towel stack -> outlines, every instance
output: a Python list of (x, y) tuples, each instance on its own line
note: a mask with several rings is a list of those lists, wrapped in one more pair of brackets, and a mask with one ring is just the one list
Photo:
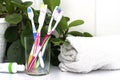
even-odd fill
[(67, 40), (71, 43), (68, 45), (63, 44), (61, 47), (61, 52), (59, 56), (58, 55), (59, 62), (60, 60), (59, 68), (63, 71), (77, 72), (84, 73), (91, 72), (89, 71), (100, 69), (110, 69), (108, 70), (115, 69), (120, 69), (120, 62), (119, 64), (120, 58), (120, 36), (107, 36), (103, 37), (67, 37)]

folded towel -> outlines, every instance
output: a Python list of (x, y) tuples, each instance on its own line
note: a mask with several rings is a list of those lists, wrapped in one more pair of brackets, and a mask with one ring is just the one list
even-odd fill
[(60, 52), (61, 50), (61, 54), (58, 56), (59, 61), (64, 62), (72, 62), (76, 61), (76, 59), (77, 51), (70, 45), (65, 45), (64, 43), (61, 47)]
[(67, 39), (70, 43), (70, 45), (62, 45), (61, 48), (61, 52), (59, 56), (58, 55), (58, 59), (59, 59), (61, 63), (59, 64), (59, 68), (63, 71), (80, 72), (84, 73), (89, 72), (93, 70), (102, 69), (120, 69), (120, 62), (119, 64), (120, 58), (120, 36), (107, 36), (103, 37), (67, 37)]

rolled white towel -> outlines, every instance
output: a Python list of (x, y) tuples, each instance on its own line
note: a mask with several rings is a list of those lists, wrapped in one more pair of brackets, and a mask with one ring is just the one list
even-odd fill
[[(77, 52), (76, 56), (73, 57), (74, 61), (71, 61), (70, 55), (66, 60), (66, 54), (69, 55), (69, 51), (65, 54), (64, 51), (62, 55), (61, 53), (59, 59), (61, 58), (61, 63), (59, 64), (59, 68), (63, 71), (80, 72), (89, 72), (93, 70), (100, 69), (120, 69), (120, 62), (119, 64), (120, 58), (120, 36), (106, 36), (104, 37), (67, 37), (67, 39), (70, 43), (71, 46), (72, 44), (72, 49), (69, 50), (77, 50), (75, 51)], [(70, 54), (72, 54), (71, 52)]]
[(60, 49), (60, 55), (58, 57), (59, 61), (62, 62), (75, 62), (76, 60), (77, 52), (71, 45), (67, 45), (63, 44)]

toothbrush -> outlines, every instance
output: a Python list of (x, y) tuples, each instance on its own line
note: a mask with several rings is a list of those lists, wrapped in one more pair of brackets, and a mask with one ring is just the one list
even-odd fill
[(31, 7), (28, 7), (27, 9), (28, 17), (31, 21), (33, 34), (34, 40), (35, 40), (37, 32), (35, 26), (33, 18), (34, 16), (33, 11)]
[[(34, 19), (34, 14), (32, 8), (30, 7), (27, 8), (28, 18), (30, 19), (32, 26), (33, 35), (34, 41), (36, 39), (36, 35), (37, 33), (34, 22), (33, 17)], [(32, 46), (32, 49), (30, 53), (31, 53), (29, 57), (28, 63), (29, 65), (29, 63), (32, 58), (33, 52), (33, 47), (35, 46)]]
[(52, 14), (52, 16), (49, 24), (48, 31), (48, 33), (51, 29), (52, 24), (53, 20), (54, 19), (56, 19), (54, 18), (58, 15), (56, 15), (61, 9), (57, 6), (56, 6)]
[[(49, 25), (48, 30), (48, 35), (51, 30), (51, 28), (53, 20), (53, 18), (56, 22), (55, 26), (54, 26), (52, 31), (54, 31), (60, 21), (62, 17), (58, 15), (61, 15), (57, 13), (60, 13), (60, 11), (62, 16), (63, 12), (61, 12), (61, 9), (57, 6), (56, 6), (53, 12)], [(50, 38), (50, 36), (45, 43), (41, 52), (43, 57), (44, 53), (44, 52), (46, 48), (48, 42)]]
[(39, 25), (38, 28), (36, 37), (35, 41), (35, 45), (34, 52), (35, 54), (38, 46), (39, 46), (40, 42), (41, 29), (42, 29), (45, 18), (47, 11), (47, 5), (42, 4), (41, 6), (40, 13), (38, 20)]
[[(39, 45), (40, 41), (40, 35), (41, 31), (44, 21), (47, 10), (47, 5), (41, 5), (41, 10), (40, 15), (38, 20), (39, 24), (38, 30), (36, 31), (38, 31), (34, 45), (35, 45), (34, 49), (34, 53), (36, 53), (36, 51)], [(39, 60), (42, 61), (42, 60), (43, 59)]]
[[(44, 43), (45, 45), (46, 40), (50, 38), (51, 34), (53, 33), (61, 19), (63, 14), (63, 12), (57, 5), (55, 8), (56, 13), (55, 11), (53, 18), (56, 22), (53, 28), (52, 29), (48, 29), (48, 32), (44, 38), (42, 43), (41, 45), (43, 48)], [(49, 27), (51, 27), (51, 23), (52, 25), (51, 21), (52, 22), (51, 20)]]
[[(56, 28), (62, 17), (63, 13), (63, 11), (57, 6), (56, 6), (53, 12), (52, 17), (50, 21), (50, 23), (48, 29), (48, 33), (47, 34), (49, 35), (48, 39), (46, 36), (46, 39), (44, 37), (43, 41), (44, 44), (40, 45), (42, 46), (43, 45), (42, 49), (39, 53), (39, 60), (40, 58), (40, 61), (43, 56), (47, 45), (50, 38), (50, 36), (54, 31)], [(53, 20), (53, 18), (56, 22), (53, 28), (52, 27), (52, 31), (51, 28), (52, 24)], [(43, 65), (44, 65), (42, 61), (41, 63)], [(47, 41), (44, 42), (45, 39)], [(50, 32), (50, 30), (51, 30), (51, 31)]]
[[(56, 17), (55, 15), (54, 17), (56, 21), (56, 22), (53, 28), (47, 33), (42, 42), (43, 43), (39, 45), (41, 46), (39, 46), (37, 52), (32, 59), (28, 67), (29, 70), (32, 66), (33, 66), (37, 56), (40, 52), (44, 45), (47, 40), (48, 39), (49, 39), (51, 35), (54, 31), (61, 19), (63, 14), (63, 12), (59, 7), (56, 9), (57, 11), (56, 15), (55, 13)], [(39, 57), (41, 58), (42, 57), (40, 53)], [(42, 66), (42, 63), (41, 64)]]
[[(41, 5), (40, 14), (38, 19), (39, 25), (37, 36), (37, 38), (38, 38), (36, 42), (38, 43), (36, 44), (34, 45), (36, 45), (35, 50), (35, 54), (36, 52), (36, 51), (40, 43), (41, 30), (45, 19), (45, 16), (47, 12), (47, 5), (43, 5), (45, 4)], [(37, 62), (38, 64), (36, 66), (40, 64), (43, 69), (44, 67), (44, 63), (43, 58), (40, 58), (39, 62)]]
[[(62, 10), (57, 6), (55, 9), (56, 11), (54, 15), (53, 16), (53, 17), (56, 22), (54, 26), (50, 32), (48, 29), (48, 32), (46, 36), (45, 36), (41, 45), (42, 49), (42, 52), (40, 49), (38, 53), (39, 53), (39, 60), (40, 58), (40, 61), (43, 56), (47, 45), (50, 38), (50, 37), (56, 28), (62, 17), (63, 13), (64, 12), (59, 10)], [(44, 65), (42, 61), (41, 64), (42, 65)], [(59, 9), (58, 10), (58, 8), (59, 8)], [(58, 12), (57, 13), (57, 11), (58, 11)], [(50, 27), (50, 26), (49, 25), (49, 27)]]
[[(54, 19), (56, 18), (53, 18), (59, 15), (56, 15), (60, 10), (58, 6), (56, 6), (52, 14), (51, 20), (50, 21), (48, 29), (48, 32), (50, 32), (53, 20)], [(43, 56), (48, 42), (50, 40), (48, 39), (43, 47), (44, 48), (40, 51), (39, 55), (39, 59)], [(37, 68), (39, 66), (38, 61), (36, 67)], [(41, 61), (41, 60), (40, 59), (40, 61)], [(43, 62), (42, 61), (42, 63), (43, 63)], [(43, 66), (44, 66), (44, 65), (43, 64)]]
[[(38, 21), (39, 22), (39, 26), (37, 32), (36, 38), (34, 44), (33, 43), (34, 47), (34, 54), (36, 54), (37, 49), (40, 43), (40, 39), (41, 31), (45, 18), (47, 11), (47, 5), (43, 5), (45, 4), (41, 5), (40, 13)], [(30, 61), (29, 62), (32, 60), (30, 58)], [(34, 57), (33, 54), (32, 57)], [(42, 61), (42, 60), (41, 59), (41, 61)], [(29, 63), (29, 64), (30, 64), (31, 63)], [(29, 65), (28, 64), (28, 66), (29, 66)]]

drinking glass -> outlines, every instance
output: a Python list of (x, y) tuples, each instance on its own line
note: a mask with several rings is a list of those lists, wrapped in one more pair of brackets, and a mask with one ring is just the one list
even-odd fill
[[(27, 36), (25, 37), (24, 37), (25, 51), (25, 68), (26, 66), (25, 72), (30, 75), (44, 75), (49, 73), (50, 69), (50, 51), (51, 53), (50, 49), (51, 51), (50, 47), (50, 43), (48, 42), (46, 47), (43, 53), (39, 53), (36, 58), (34, 64), (33, 63), (32, 68), (29, 68), (30, 61), (32, 61), (32, 59), (30, 58), (32, 54), (32, 58), (34, 54), (36, 54), (34, 51), (34, 47), (33, 47), (34, 45), (34, 40), (32, 36)], [(32, 47), (33, 48), (33, 52), (32, 49)], [(40, 54), (40, 58), (39, 56)], [(43, 65), (44, 63), (44, 67)]]

